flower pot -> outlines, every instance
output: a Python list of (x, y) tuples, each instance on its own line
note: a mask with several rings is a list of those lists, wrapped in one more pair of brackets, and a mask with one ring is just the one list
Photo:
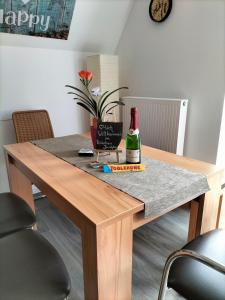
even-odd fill
[(90, 126), (91, 136), (93, 147), (95, 150), (96, 148), (96, 144), (97, 128), (97, 120), (98, 119), (94, 118), (92, 120), (92, 125)]
[(91, 137), (94, 150), (96, 147), (96, 140), (97, 128), (93, 126), (90, 127), (91, 133)]

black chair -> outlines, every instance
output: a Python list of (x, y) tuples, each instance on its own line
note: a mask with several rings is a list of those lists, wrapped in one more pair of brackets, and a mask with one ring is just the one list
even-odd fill
[(188, 300), (225, 300), (225, 230), (214, 230), (198, 237), (189, 243), (180, 250), (175, 252), (168, 257), (163, 274), (158, 300), (164, 300), (167, 286), (173, 289)]
[(24, 229), (30, 228), (34, 225), (36, 221), (35, 216), (31, 209), (28, 205), (23, 199), (16, 195), (12, 193), (1, 193), (0, 196), (0, 238), (4, 236), (15, 232)]
[(70, 291), (70, 281), (68, 273), (62, 260), (53, 246), (43, 237), (35, 231), (27, 229), (0, 238), (0, 299), (9, 300), (60, 300), (67, 299)]

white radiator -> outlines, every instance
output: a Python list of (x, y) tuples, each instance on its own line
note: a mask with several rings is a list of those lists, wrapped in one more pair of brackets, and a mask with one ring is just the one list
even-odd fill
[(183, 151), (185, 134), (186, 119), (188, 103), (188, 100), (184, 99), (171, 99), (139, 97), (122, 97), (125, 104), (123, 108), (124, 136), (129, 129), (130, 121), (130, 111), (131, 107), (138, 107), (138, 112), (139, 126), (142, 143), (143, 144), (180, 155), (183, 155)]

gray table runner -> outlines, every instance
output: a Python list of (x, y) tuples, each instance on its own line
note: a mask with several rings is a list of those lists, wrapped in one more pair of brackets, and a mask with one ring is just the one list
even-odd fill
[[(43, 149), (96, 177), (143, 202), (145, 205), (145, 217), (154, 217), (168, 210), (183, 204), (209, 191), (209, 187), (206, 176), (189, 171), (185, 169), (179, 168), (172, 165), (145, 157), (142, 157), (142, 162), (145, 166), (145, 172), (129, 173), (104, 173), (98, 170), (95, 170), (89, 166), (90, 162), (94, 161), (94, 157), (79, 157), (78, 154), (79, 149), (84, 148), (92, 148), (91, 141), (79, 135), (68, 136), (43, 140), (34, 141), (33, 143)], [(115, 154), (101, 157), (101, 160), (106, 162), (115, 160)], [(121, 162), (125, 161), (124, 152), (121, 157)]]

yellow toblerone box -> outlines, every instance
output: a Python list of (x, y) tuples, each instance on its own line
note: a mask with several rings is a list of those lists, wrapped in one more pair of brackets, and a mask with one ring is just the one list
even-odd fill
[(103, 165), (102, 169), (105, 173), (122, 172), (137, 172), (144, 171), (145, 168), (143, 164), (105, 164), (107, 165)]

